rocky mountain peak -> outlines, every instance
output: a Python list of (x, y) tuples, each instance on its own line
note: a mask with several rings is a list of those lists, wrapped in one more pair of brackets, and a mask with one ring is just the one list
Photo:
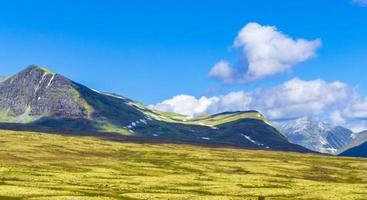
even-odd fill
[(26, 78), (26, 81), (31, 81), (31, 80), (35, 81), (39, 81), (42, 78), (48, 78), (45, 76), (52, 77), (50, 76), (55, 76), (56, 74), (49, 70), (43, 67), (35, 65), (31, 65), (29, 66), (17, 74), (10, 78)]
[(0, 116), (10, 122), (26, 122), (45, 117), (55, 116), (64, 117), (81, 117), (86, 115), (84, 107), (84, 102), (78, 97), (78, 93), (73, 82), (66, 78), (50, 71), (42, 67), (34, 65), (31, 65), (24, 70), (0, 83)]
[(50, 74), (54, 74), (53, 72), (44, 67), (37, 65), (33, 64), (31, 65), (30, 65), (22, 71), (32, 72), (37, 71), (42, 71)]

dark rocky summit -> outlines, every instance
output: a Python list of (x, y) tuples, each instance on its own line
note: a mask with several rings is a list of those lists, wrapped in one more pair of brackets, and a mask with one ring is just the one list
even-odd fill
[(0, 111), (3, 117), (8, 117), (8, 121), (27, 122), (44, 117), (84, 118), (88, 116), (88, 111), (85, 106), (85, 101), (79, 98), (73, 82), (64, 77), (37, 66), (31, 66), (18, 74), (9, 78), (0, 84)]

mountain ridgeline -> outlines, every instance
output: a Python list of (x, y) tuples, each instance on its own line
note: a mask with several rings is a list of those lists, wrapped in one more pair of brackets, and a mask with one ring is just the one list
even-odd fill
[(355, 136), (350, 144), (344, 148), (344, 151), (340, 154), (341, 156), (360, 157), (367, 157), (367, 131), (363, 131), (355, 135)]
[(279, 130), (287, 137), (290, 142), (303, 146), (311, 150), (322, 153), (345, 156), (356, 157), (367, 157), (367, 130), (359, 133), (354, 133), (350, 130), (341, 126), (333, 126), (330, 124), (318, 121), (313, 120), (308, 117), (304, 117), (299, 119), (289, 121), (280, 126)]
[(345, 151), (340, 154), (341, 156), (358, 157), (367, 157), (367, 141), (365, 141), (365, 142), (359, 145), (352, 147), (349, 149)]
[(41, 131), (74, 134), (89, 134), (116, 139), (137, 138), (147, 141), (180, 142), (204, 145), (229, 146), (242, 148), (304, 152), (313, 152), (303, 147), (291, 143), (281, 134), (259, 113), (255, 111), (239, 112), (230, 112), (209, 116), (203, 116), (192, 118), (185, 116), (157, 111), (125, 97), (114, 94), (99, 92), (72, 81), (58, 74), (37, 66), (31, 66), (17, 74), (7, 78), (0, 82), (0, 128), (5, 129)]

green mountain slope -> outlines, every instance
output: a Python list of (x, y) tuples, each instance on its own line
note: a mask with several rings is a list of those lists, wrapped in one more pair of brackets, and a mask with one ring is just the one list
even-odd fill
[(0, 127), (8, 129), (71, 133), (90, 133), (94, 135), (107, 135), (104, 133), (112, 133), (108, 136), (120, 139), (129, 136), (140, 137), (145, 139), (160, 140), (169, 140), (173, 142), (182, 142), (207, 145), (231, 146), (243, 148), (311, 152), (303, 147), (289, 143), (287, 139), (281, 134), (259, 113), (255, 111), (241, 112), (232, 112), (194, 118), (153, 110), (139, 103), (122, 96), (97, 91), (72, 81), (58, 74), (37, 66), (31, 66), (26, 69), (0, 83)]

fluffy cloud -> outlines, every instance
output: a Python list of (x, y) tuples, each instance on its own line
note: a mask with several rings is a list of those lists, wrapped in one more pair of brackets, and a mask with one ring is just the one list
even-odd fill
[(153, 106), (152, 107), (158, 110), (176, 113), (184, 115), (190, 115), (188, 116), (194, 115), (205, 114), (210, 106), (217, 103), (220, 99), (217, 97), (213, 97), (209, 98), (205, 97), (200, 97), (202, 98), (198, 99), (192, 96), (186, 95), (177, 95), (170, 99), (164, 101)]
[(242, 82), (246, 82), (255, 80), (281, 73), (289, 70), (297, 64), (307, 60), (315, 56), (316, 50), (321, 46), (321, 42), (319, 39), (310, 41), (303, 39), (293, 39), (278, 31), (276, 27), (272, 26), (265, 26), (255, 23), (249, 23), (239, 32), (237, 37), (234, 42), (234, 47), (242, 50), (242, 56), (247, 62), (249, 66), (238, 66), (234, 68), (230, 66), (229, 62), (223, 60), (214, 65), (209, 74), (210, 77), (216, 78), (226, 83), (235, 81)]
[(160, 103), (149, 106), (155, 109), (167, 112), (171, 112), (189, 116), (199, 115), (206, 114), (214, 114), (220, 112), (228, 111), (247, 110), (249, 109), (250, 98), (246, 93), (241, 91), (242, 92), (232, 92), (226, 95), (221, 96), (207, 97), (196, 98), (196, 97), (188, 95), (178, 95), (171, 98)]
[(349, 99), (349, 96), (354, 95), (354, 90), (341, 82), (336, 82), (328, 83), (320, 79), (308, 81), (305, 81), (298, 78), (293, 79), (273, 88), (265, 90), (260, 90), (252, 94), (257, 101), (252, 103), (255, 107), (274, 120), (278, 120), (296, 118), (304, 116), (318, 115), (322, 115), (326, 112), (345, 103), (343, 103)]
[(351, 101), (347, 107), (343, 110), (343, 115), (349, 118), (360, 119), (362, 119), (367, 120), (367, 98), (363, 99), (358, 99)]
[(209, 74), (210, 77), (215, 77), (221, 80), (225, 83), (229, 83), (233, 82), (235, 76), (235, 72), (228, 62), (226, 61), (220, 61), (214, 65), (210, 71)]
[(306, 116), (315, 117), (328, 120), (332, 123), (360, 130), (367, 126), (365, 122), (367, 118), (367, 98), (364, 99), (359, 97), (355, 89), (341, 82), (329, 82), (319, 79), (307, 81), (298, 78), (294, 78), (280, 85), (267, 89), (259, 89), (249, 92), (239, 91), (220, 96), (206, 97), (197, 98), (187, 95), (179, 95), (150, 107), (160, 110), (177, 113), (191, 116), (205, 114), (212, 114), (229, 111), (248, 110), (257, 110), (263, 113), (269, 119), (275, 121), (279, 121), (298, 118)]

